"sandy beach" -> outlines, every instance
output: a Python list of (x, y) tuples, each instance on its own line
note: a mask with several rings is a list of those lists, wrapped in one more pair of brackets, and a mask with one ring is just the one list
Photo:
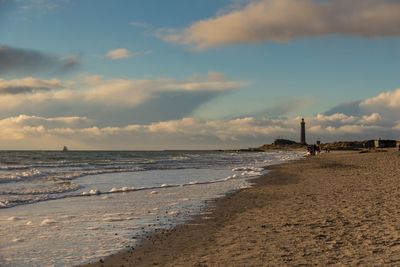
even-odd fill
[(139, 247), (113, 255), (90, 266), (263, 266), (358, 265), (362, 266), (383, 265), (400, 265), (400, 155), (398, 151), (390, 150), (386, 152), (359, 153), (355, 152), (335, 152), (272, 167), (269, 174), (256, 180), (256, 184), (253, 188), (245, 189), (211, 203), (208, 213), (200, 215), (188, 223), (167, 231), (161, 230), (148, 237)]

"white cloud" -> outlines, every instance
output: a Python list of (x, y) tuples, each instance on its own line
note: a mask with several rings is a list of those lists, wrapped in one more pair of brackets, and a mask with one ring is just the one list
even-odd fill
[(30, 116), (22, 114), (16, 117), (12, 117), (7, 119), (2, 120), (3, 123), (10, 123), (18, 125), (38, 126), (36, 125), (44, 126), (47, 128), (56, 128), (62, 126), (76, 127), (80, 127), (90, 125), (93, 121), (85, 117), (73, 116), (55, 117), (49, 118), (38, 116)]
[(212, 18), (196, 22), (182, 30), (172, 29), (161, 30), (157, 35), (166, 41), (186, 45), (199, 50), (231, 44), (266, 42), (288, 42), (295, 39), (309, 37), (321, 37), (335, 34), (368, 38), (377, 37), (400, 36), (400, 2), (391, 0), (332, 0), (328, 1), (310, 0), (251, 0), (247, 5), (218, 15)]
[(361, 102), (360, 106), (367, 108), (376, 107), (383, 107), (387, 108), (400, 109), (400, 89), (395, 89), (397, 90), (382, 93), (377, 96), (370, 98), (367, 99)]
[(60, 117), (48, 118), (36, 116), (29, 116), (23, 114), (15, 117), (11, 117), (0, 120), (0, 139), (11, 140), (15, 139), (18, 140), (24, 139), (27, 136), (34, 136), (44, 134), (48, 131), (52, 129), (56, 129), (60, 127), (74, 127), (76, 128), (85, 127), (91, 124), (93, 122), (85, 117), (79, 117), (75, 116), (69, 117)]
[(361, 118), (360, 122), (366, 124), (376, 124), (383, 120), (382, 116), (378, 113), (373, 113), (369, 115), (365, 115)]
[(341, 113), (336, 113), (331, 115), (317, 114), (315, 118), (317, 121), (326, 122), (335, 122), (350, 123), (354, 122), (357, 118), (353, 116), (349, 116), (345, 114)]
[(329, 135), (336, 136), (343, 136), (341, 137), (352, 135), (359, 135), (361, 139), (358, 140), (362, 140), (367, 139), (364, 134), (364, 138), (362, 134), (368, 132), (372, 132), (376, 135), (376, 130), (384, 130), (382, 127), (378, 126), (353, 125), (343, 125), (338, 127), (332, 126), (328, 126), (324, 127), (320, 125), (317, 125), (310, 127), (309, 132), (312, 134), (322, 136), (325, 138), (329, 138)]
[(125, 48), (117, 48), (119, 49), (112, 50), (107, 53), (106, 57), (110, 59), (115, 60), (124, 59), (133, 57), (136, 54), (132, 52)]
[(362, 114), (366, 114), (379, 113), (383, 120), (387, 121), (391, 121), (398, 120), (400, 113), (400, 88), (395, 90), (381, 93), (377, 96), (366, 99), (360, 102), (358, 107)]

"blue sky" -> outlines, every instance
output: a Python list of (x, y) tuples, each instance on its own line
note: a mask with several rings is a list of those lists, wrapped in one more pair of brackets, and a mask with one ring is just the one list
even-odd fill
[[(343, 122), (339, 125), (318, 125), (317, 115), (349, 102), (362, 107), (362, 113), (336, 112), (348, 116), (358, 116), (360, 126), (386, 127), (388, 137), (396, 138), (398, 122), (393, 114), (400, 114), (400, 104), (392, 106), (383, 104), (373, 108), (361, 105), (363, 101), (377, 97), (383, 92), (390, 92), (389, 99), (397, 99), (400, 80), (400, 29), (400, 19), (391, 13), (400, 10), (400, 4), (392, 1), (355, 1), (351, 4), (337, 0), (330, 0), (326, 6), (315, 0), (242, 0), (163, 1), (155, 0), (78, 0), (0, 0), (0, 45), (15, 58), (22, 54), (20, 63), (41, 59), (37, 67), (20, 66), (9, 61), (0, 62), (4, 66), (0, 73), (4, 89), (24, 87), (23, 94), (9, 93), (0, 95), (0, 101), (10, 104), (0, 110), (0, 116), (6, 124), (21, 115), (25, 116), (31, 127), (44, 127), (40, 140), (46, 136), (54, 141), (46, 147), (55, 149), (59, 142), (68, 142), (80, 148), (157, 149), (152, 146), (128, 146), (123, 142), (116, 144), (110, 134), (91, 142), (72, 136), (55, 136), (50, 130), (62, 128), (80, 131), (87, 129), (136, 125), (144, 128), (159, 123), (174, 123), (186, 118), (206, 122), (231, 122), (237, 119), (251, 118), (256, 121), (248, 126), (248, 133), (229, 139), (214, 133), (200, 138), (188, 133), (184, 136), (191, 148), (242, 147), (268, 142), (281, 135), (296, 139), (297, 133), (291, 121), (306, 116), (313, 126), (326, 130), (333, 126), (338, 132), (317, 130), (309, 137), (329, 140), (341, 138), (367, 138), (366, 129), (355, 132), (339, 131), (340, 127), (349, 126)], [(22, 133), (13, 139), (2, 138), (4, 145), (10, 148), (39, 148), (44, 145), (42, 141), (33, 142), (30, 134)], [(57, 128), (48, 128), (46, 123), (53, 118), (73, 118), (88, 119), (87, 125), (64, 125)], [(376, 113), (382, 117), (377, 125), (366, 125), (361, 122), (363, 116), (369, 116)], [(282, 127), (282, 134), (265, 130), (255, 135), (251, 135), (251, 127)], [(161, 138), (157, 145), (161, 148), (175, 148), (181, 144)], [(121, 54), (112, 60), (111, 52), (118, 49)], [(26, 126), (9, 125), (14, 131)], [(274, 124), (273, 119), (282, 121), (286, 126)], [(129, 138), (144, 140), (138, 133)], [(199, 138), (198, 146), (193, 145), (193, 138)], [(26, 139), (23, 145), (16, 145), (17, 141)], [(349, 16), (352, 20), (344, 20), (341, 16)], [(43, 120), (31, 122), (37, 117)], [(50, 79), (58, 82), (49, 84)], [(382, 128), (375, 135), (382, 134)]]

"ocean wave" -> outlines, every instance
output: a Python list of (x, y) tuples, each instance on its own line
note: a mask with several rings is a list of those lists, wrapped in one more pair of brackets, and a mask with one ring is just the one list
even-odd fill
[[(103, 197), (114, 194), (146, 190), (152, 192), (161, 193), (164, 189), (185, 186), (195, 186), (207, 184), (228, 182), (233, 179), (247, 179), (256, 177), (264, 174), (266, 170), (263, 166), (298, 158), (301, 154), (283, 152), (263, 153), (226, 153), (208, 152), (188, 153), (148, 152), (81, 152), (73, 154), (60, 154), (49, 152), (49, 155), (32, 152), (31, 159), (24, 154), (24, 161), (12, 160), (6, 161), (7, 157), (3, 155), (0, 167), (0, 208), (5, 208), (32, 203), (63, 198), (78, 197), (93, 197), (101, 195)], [(113, 183), (112, 179), (100, 188), (95, 188), (97, 176), (88, 178), (88, 184), (79, 185), (80, 180), (74, 181), (76, 179), (87, 176), (94, 176), (104, 174), (138, 172), (173, 170), (183, 170), (204, 170), (204, 177), (195, 175), (190, 171), (185, 179), (169, 179), (163, 180), (150, 174), (142, 177), (150, 177), (146, 181), (141, 183), (142, 187), (135, 187), (128, 181), (120, 183)], [(212, 176), (215, 170), (223, 170), (225, 174)], [(108, 179), (104, 175), (101, 179)], [(56, 160), (51, 159), (53, 155)]]
[(0, 183), (14, 182), (16, 181), (32, 179), (42, 177), (47, 174), (46, 173), (46, 172), (36, 169), (31, 169), (23, 172), (9, 173), (4, 173), (0, 175)]
[(265, 168), (257, 167), (250, 166), (248, 167), (237, 167), (232, 169), (232, 171), (241, 171), (252, 172), (250, 171), (257, 172), (261, 172), (265, 170)]
[(69, 182), (60, 182), (54, 184), (43, 186), (38, 187), (40, 188), (32, 187), (25, 187), (13, 189), (4, 189), (0, 190), (0, 195), (12, 195), (16, 196), (21, 195), (35, 195), (56, 194), (69, 192), (76, 191), (81, 188), (81, 186), (77, 184)]
[[(49, 193), (45, 193), (36, 195), (34, 190), (30, 191), (26, 191), (26, 196), (21, 192), (15, 192), (15, 195), (24, 196), (24, 197), (18, 199), (14, 199), (0, 200), (0, 208), (8, 208), (13, 207), (19, 205), (36, 203), (37, 202), (53, 200), (66, 198), (85, 197), (116, 194), (123, 193), (148, 190), (150, 194), (158, 194), (162, 189), (178, 187), (187, 186), (194, 186), (210, 184), (220, 183), (228, 181), (228, 180), (240, 178), (238, 175), (234, 174), (225, 178), (206, 181), (191, 181), (186, 183), (178, 184), (163, 184), (154, 186), (142, 187), (122, 186), (124, 187), (113, 187), (106, 191), (102, 191), (96, 188), (92, 188), (87, 190), (80, 193), (74, 193), (74, 190), (71, 194), (72, 189), (68, 192), (64, 191), (63, 194)], [(52, 193), (56, 191), (55, 189), (52, 189)]]
[(0, 166), (0, 170), (21, 170), (28, 169), (34, 167), (31, 165), (12, 165), (8, 166), (6, 165), (2, 165), (4, 166)]
[(95, 175), (111, 173), (134, 172), (141, 171), (145, 171), (145, 168), (136, 167), (122, 168), (114, 166), (115, 167), (104, 169), (94, 169), (74, 171), (68, 171), (58, 172), (53, 170), (51, 171), (45, 171), (36, 169), (32, 169), (28, 171), (12, 173), (0, 174), (0, 184), (3, 183), (25, 181), (34, 179), (45, 178), (55, 180), (73, 180), (82, 177), (90, 175)]
[(57, 162), (55, 163), (39, 163), (23, 165), (0, 165), (0, 170), (20, 170), (36, 168), (56, 168), (75, 167), (81, 167), (88, 166), (92, 163), (84, 162)]
[(192, 157), (184, 156), (177, 156), (169, 158), (171, 160), (177, 161), (182, 160), (190, 160), (191, 158)]

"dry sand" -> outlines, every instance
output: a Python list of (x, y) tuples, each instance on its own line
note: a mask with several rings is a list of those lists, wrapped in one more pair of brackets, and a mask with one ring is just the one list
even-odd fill
[(258, 179), (255, 187), (238, 192), (217, 201), (210, 206), (211, 213), (197, 217), (187, 224), (176, 227), (172, 230), (156, 233), (148, 238), (141, 246), (133, 250), (119, 253), (94, 264), (94, 266), (264, 266), (359, 265), (363, 266), (382, 265), (400, 266), (400, 159), (399, 152), (393, 150), (388, 152), (375, 152), (360, 154), (355, 152), (326, 154), (291, 163), (273, 167), (270, 174)]

